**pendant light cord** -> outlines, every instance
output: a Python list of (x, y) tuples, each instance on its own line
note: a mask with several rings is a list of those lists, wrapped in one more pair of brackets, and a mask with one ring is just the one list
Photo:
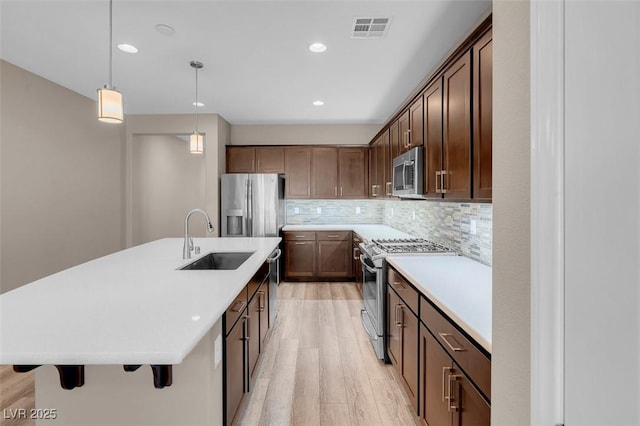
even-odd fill
[(196, 94), (195, 99), (196, 99), (195, 103), (196, 117), (196, 133), (200, 133), (198, 131), (198, 68), (196, 65), (195, 70), (196, 76)]
[(113, 40), (112, 34), (113, 30), (112, 26), (112, 0), (109, 0), (109, 85), (111, 90), (113, 88), (112, 79), (113, 68), (112, 59), (112, 55), (113, 51), (112, 46), (113, 45), (112, 38)]

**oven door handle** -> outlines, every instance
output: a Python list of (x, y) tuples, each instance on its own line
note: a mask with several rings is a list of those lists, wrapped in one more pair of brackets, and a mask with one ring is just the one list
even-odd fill
[(365, 256), (364, 255), (360, 255), (360, 259), (361, 263), (365, 269), (369, 272), (373, 274), (377, 274), (378, 271), (374, 268), (372, 268), (368, 265), (367, 264), (365, 260)]
[(378, 336), (377, 333), (371, 333), (371, 332), (368, 328), (365, 321), (364, 316), (368, 314), (368, 313), (365, 309), (361, 309), (361, 321), (365, 330), (372, 340), (374, 341), (378, 340)]

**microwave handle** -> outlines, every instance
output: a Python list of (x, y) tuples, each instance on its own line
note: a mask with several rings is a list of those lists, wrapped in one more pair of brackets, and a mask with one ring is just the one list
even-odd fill
[(403, 174), (402, 172), (403, 180), (402, 185), (404, 190), (405, 190), (409, 189), (407, 183), (406, 184), (406, 179), (408, 167), (412, 165), (415, 162), (411, 161), (404, 161), (403, 168)]

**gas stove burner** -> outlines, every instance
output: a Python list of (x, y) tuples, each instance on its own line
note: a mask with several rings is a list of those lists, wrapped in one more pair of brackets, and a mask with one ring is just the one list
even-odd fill
[(447, 253), (454, 252), (449, 248), (444, 246), (421, 238), (403, 238), (401, 239), (375, 239), (371, 241), (382, 251), (390, 254), (393, 253)]

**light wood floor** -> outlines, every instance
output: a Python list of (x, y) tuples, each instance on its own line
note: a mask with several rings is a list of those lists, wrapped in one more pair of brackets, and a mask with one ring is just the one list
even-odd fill
[(35, 420), (27, 419), (20, 419), (15, 416), (11, 416), (11, 412), (16, 413), (18, 409), (26, 409), (26, 417), (29, 417), (29, 411), (34, 408), (35, 402), (34, 398), (35, 394), (34, 383), (34, 372), (24, 373), (17, 373), (13, 372), (12, 366), (3, 366), (0, 366), (0, 425), (7, 426), (35, 426)]
[[(244, 410), (239, 420), (242, 425), (329, 425), (333, 426), (362, 425), (419, 425), (394, 369), (378, 361), (360, 322), (361, 301), (354, 283), (282, 283), (279, 287), (279, 313), (256, 371), (256, 378), (249, 398), (244, 401)], [(24, 374), (13, 373), (11, 366), (0, 366), (0, 406), (2, 410), (23, 408), (28, 411), (34, 407), (34, 383), (33, 372)], [(34, 420), (10, 420), (0, 413), (0, 426), (34, 426)]]
[(249, 398), (245, 400), (239, 423), (246, 425), (420, 425), (393, 368), (378, 361), (360, 321), (361, 300), (354, 283), (282, 283), (279, 287), (279, 306), (278, 317), (256, 371), (256, 378)]

